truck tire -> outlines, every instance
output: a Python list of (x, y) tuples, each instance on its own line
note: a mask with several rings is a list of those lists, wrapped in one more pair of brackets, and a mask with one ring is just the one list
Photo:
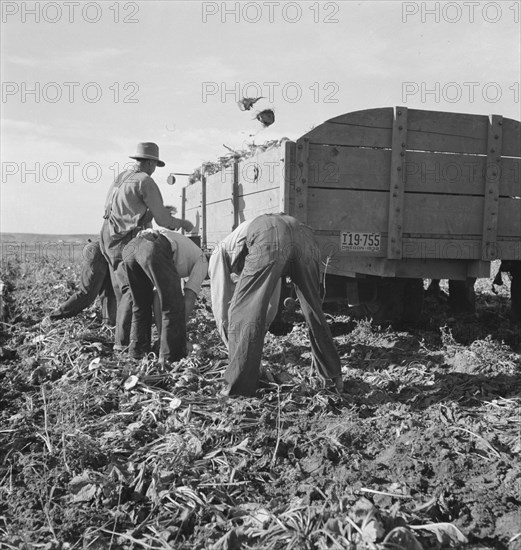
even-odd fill
[(401, 320), (407, 324), (416, 324), (420, 319), (422, 313), (424, 300), (424, 292), (423, 279), (406, 279), (404, 284), (403, 295), (403, 308)]
[(377, 288), (376, 295), (371, 301), (365, 303), (365, 307), (367, 311), (367, 316), (377, 323), (386, 322), (395, 323), (400, 321), (403, 309), (403, 302), (402, 298), (403, 290), (403, 280), (395, 278), (379, 278), (376, 283)]
[(374, 322), (384, 322), (413, 324), (418, 322), (422, 313), (424, 293), (423, 283), (423, 279), (389, 278), (380, 278), (377, 283), (377, 290), (376, 297), (365, 305), (368, 317), (372, 318)]
[(475, 295), (474, 286), (476, 279), (474, 278), (468, 278), (465, 280), (449, 280), (449, 305), (454, 313), (475, 313)]

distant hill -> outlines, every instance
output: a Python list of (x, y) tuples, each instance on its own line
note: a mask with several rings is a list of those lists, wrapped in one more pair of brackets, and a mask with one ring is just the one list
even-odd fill
[(81, 262), (84, 258), (84, 249), (87, 239), (95, 240), (100, 236), (97, 234), (75, 234), (71, 235), (63, 234), (6, 233), (0, 233), (0, 265), (13, 260), (24, 262), (29, 262), (42, 259), (60, 259), (66, 262), (76, 263)]
[(5, 244), (10, 243), (27, 243), (25, 244), (36, 243), (63, 242), (80, 242), (85, 241), (90, 238), (92, 240), (97, 239), (99, 235), (97, 234), (45, 234), (23, 233), (2, 233), (0, 235), (0, 242)]

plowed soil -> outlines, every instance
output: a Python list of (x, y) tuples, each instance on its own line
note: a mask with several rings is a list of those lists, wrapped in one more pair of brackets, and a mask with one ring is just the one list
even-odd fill
[(113, 331), (102, 326), (98, 303), (75, 318), (50, 324), (41, 320), (77, 286), (79, 268), (53, 260), (10, 265), (2, 270), (2, 279), (9, 282), (8, 319), (2, 334), (0, 365), (0, 548), (65, 548), (288, 549), (430, 549), (438, 548), (521, 549), (521, 365), (519, 328), (508, 324), (508, 279), (495, 295), (488, 280), (478, 280), (476, 314), (454, 316), (443, 299), (428, 302), (418, 326), (378, 326), (351, 318), (345, 307), (328, 308), (328, 317), (342, 360), (346, 388), (341, 395), (331, 392), (312, 371), (308, 334), (301, 318), (287, 336), (266, 336), (261, 387), (255, 399), (231, 399), (220, 396), (227, 355), (215, 329), (207, 292), (199, 299), (196, 314), (188, 328), (195, 351), (168, 371), (162, 370), (153, 355), (138, 362), (112, 352)]

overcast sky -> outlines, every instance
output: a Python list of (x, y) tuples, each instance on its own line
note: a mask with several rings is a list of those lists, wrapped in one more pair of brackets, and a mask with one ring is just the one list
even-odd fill
[[(520, 42), (519, 1), (483, 2), (404, 2), (394, 1), (282, 2), (186, 2), (165, 0), (140, 2), (18, 2), (2, 1), (1, 56), (2, 89), (1, 136), (1, 231), (10, 232), (63, 233), (94, 233), (99, 231), (106, 190), (139, 141), (156, 141), (166, 166), (153, 174), (167, 203), (179, 204), (180, 189), (187, 179), (180, 177), (172, 188), (165, 183), (169, 172), (190, 172), (204, 161), (215, 160), (226, 152), (223, 144), (238, 150), (253, 140), (257, 143), (284, 136), (295, 139), (315, 125), (342, 113), (378, 107), (402, 105), (415, 108), (484, 114), (499, 114), (519, 120)], [(276, 122), (264, 130), (250, 112), (239, 111), (236, 102), (242, 95), (253, 96), (258, 90), (275, 108)]]

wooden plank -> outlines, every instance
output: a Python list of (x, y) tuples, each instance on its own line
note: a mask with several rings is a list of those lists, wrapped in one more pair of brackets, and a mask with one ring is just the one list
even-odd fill
[(503, 159), (500, 166), (495, 160), (491, 164), (487, 158), (482, 156), (451, 154), (410, 152), (408, 150), (405, 165), (407, 181), (407, 191), (412, 192), (426, 192), (452, 194), (485, 195), (485, 181), (488, 174), (489, 178), (497, 169), (500, 177), (494, 177), (499, 185), (499, 195), (504, 197), (513, 196), (521, 196), (521, 179), (519, 175), (521, 170), (521, 160), (512, 158)]
[[(482, 197), (464, 196), (424, 195), (419, 194), (406, 194), (404, 210), (404, 232), (421, 234), (464, 235), (482, 235), (483, 201)], [(521, 216), (519, 216), (521, 201), (509, 198), (499, 198), (499, 207), (501, 215), (498, 221), (498, 235), (505, 237), (519, 237), (521, 233)]]
[[(437, 237), (412, 237), (404, 234), (402, 246), (402, 259), (450, 260), (481, 260), (483, 247), (479, 236), (463, 236), (459, 238), (448, 235)], [(332, 257), (331, 265), (336, 265), (341, 259), (359, 257), (374, 259), (385, 257), (385, 251), (387, 243), (387, 236), (382, 237), (382, 252), (355, 252), (342, 250), (340, 244), (341, 240), (339, 232), (327, 232), (315, 230), (315, 235), (319, 243), (321, 258)], [(501, 238), (497, 239), (497, 257), (504, 259), (521, 259), (521, 241), (514, 238)]]
[(326, 122), (320, 125), (304, 136), (309, 139), (311, 143), (323, 143), (333, 145), (340, 145), (354, 147), (362, 147), (391, 148), (392, 132), (392, 128), (371, 128), (351, 126)]
[(330, 119), (302, 136), (312, 143), (323, 143), (356, 147), (370, 147), (391, 148), (392, 136), (392, 128), (394, 117), (394, 111), (392, 107), (386, 108), (365, 110), (349, 113)]
[(295, 190), (297, 182), (298, 174), (296, 157), (297, 149), (296, 143), (292, 142), (290, 149), (290, 153), (289, 162), (286, 162), (285, 167), (285, 179), (284, 183), (285, 195), (287, 192), (287, 196), (284, 201), (287, 205), (287, 213), (295, 217), (296, 215), (296, 192)]
[[(483, 247), (481, 239), (477, 238), (454, 239), (449, 236), (445, 236), (445, 238), (410, 238), (404, 237), (403, 244), (403, 259), (418, 258), (422, 258), (434, 260), (441, 259), (470, 260), (481, 260), (483, 253)], [(521, 242), (516, 239), (499, 238), (496, 242), (496, 251), (497, 257), (506, 260), (521, 259)]]
[[(476, 261), (481, 260), (483, 248), (481, 240), (479, 236), (463, 238), (454, 238), (450, 235), (446, 235), (440, 238), (410, 237), (404, 235), (402, 247), (402, 259), (408, 261), (412, 259), (425, 260), (469, 260)], [(341, 264), (342, 269), (351, 269), (353, 263), (357, 262), (357, 258), (365, 258), (370, 263), (374, 260), (379, 260), (384, 256), (375, 252), (353, 252), (340, 249), (340, 234), (326, 234), (320, 231), (314, 231), (320, 247), (320, 254), (322, 258), (331, 257), (330, 266), (337, 270)], [(507, 260), (521, 260), (521, 241), (514, 238), (498, 238), (497, 245), (497, 257)], [(383, 246), (387, 245), (387, 238), (383, 237)]]
[(194, 229), (191, 234), (202, 235), (202, 200), (201, 202), (202, 194), (202, 188), (201, 181), (198, 181), (193, 184), (187, 186), (183, 188), (186, 201), (185, 204), (185, 218), (194, 224)]
[(280, 213), (280, 188), (269, 190), (259, 192), (258, 194), (245, 196), (241, 197), (239, 210), (240, 212), (241, 221), (247, 220), (266, 213)]
[[(389, 190), (391, 150), (356, 148), (311, 144), (309, 159), (309, 188), (316, 187), (339, 188), (367, 190)], [(483, 156), (458, 154), (406, 151), (404, 170), (407, 181), (407, 192), (423, 192), (447, 194), (484, 194), (486, 173), (496, 165), (487, 167), (487, 158)], [(500, 196), (521, 196), (521, 159), (503, 158), (501, 164)]]
[(502, 143), (503, 142), (502, 131), (503, 121), (501, 116), (493, 116), (488, 131), (487, 158), (487, 166), (495, 166), (496, 168), (492, 170), (488, 170), (486, 176), (483, 215), (483, 240), (483, 254), (482, 259), (486, 261), (495, 259), (496, 247), (495, 248), (498, 226), (499, 202), (499, 188), (502, 175), (501, 165)]
[[(409, 126), (410, 138), (409, 142), (411, 149), (460, 153), (471, 153), (487, 155), (489, 116), (417, 110), (411, 109), (409, 115)], [(521, 158), (521, 134), (520, 123), (512, 119), (504, 119), (502, 123), (505, 132), (503, 155)]]
[(230, 202), (230, 205), (233, 205), (233, 196), (232, 192), (233, 186), (234, 170), (233, 166), (223, 167), (224, 169), (214, 174), (208, 175), (206, 177), (206, 196), (207, 204), (225, 200)]
[(409, 109), (408, 118), (409, 122), (408, 133), (409, 140), (408, 145), (410, 149), (414, 150), (482, 154), (486, 155), (487, 143), (487, 136), (489, 121), (488, 116), (468, 114)]
[(349, 231), (387, 234), (388, 226), (388, 192), (369, 192), (363, 193), (351, 190), (340, 190), (320, 189), (309, 189), (309, 202), (314, 207), (309, 209), (308, 224), (315, 229), (320, 230)]
[(310, 140), (304, 137), (299, 139), (296, 143), (296, 170), (297, 172), (295, 186), (295, 217), (303, 223), (308, 223), (308, 195), (309, 163), (308, 161)]
[[(386, 107), (382, 108), (369, 109), (349, 112), (327, 120), (326, 123), (331, 123), (373, 128), (383, 128), (392, 129), (394, 117), (394, 111), (393, 107)], [(304, 136), (302, 137), (309, 137), (311, 141), (313, 141), (310, 136), (315, 129), (313, 129)]]
[(234, 218), (233, 210), (229, 203), (214, 203), (209, 205), (208, 203), (206, 212), (207, 218), (212, 221), (208, 224), (207, 233), (207, 239), (206, 246), (210, 249), (212, 248), (233, 230)]
[(268, 189), (272, 189), (281, 185), (284, 175), (283, 148), (274, 146), (272, 148), (240, 161), (238, 168), (239, 196), (247, 195)]
[(478, 259), (466, 259), (468, 260), (435, 257), (431, 249), (432, 256), (425, 258), (407, 257), (407, 261), (401, 260), (393, 260), (343, 252), (333, 253), (337, 242), (331, 242), (331, 237), (324, 237), (320, 234), (316, 235), (323, 262), (328, 256), (332, 256), (328, 263), (327, 273), (332, 275), (355, 276), (361, 274), (393, 277), (397, 276), (402, 277), (437, 278), (465, 279), (470, 276), (481, 277), (488, 277), (490, 273), (490, 262), (479, 261), (480, 251), (480, 241), (475, 241)]
[(291, 191), (295, 189), (295, 171), (296, 149), (296, 143), (288, 140), (283, 145), (283, 153), (282, 157), (283, 167), (282, 181), (280, 183), (280, 197), (279, 201), (280, 211), (281, 212), (293, 215), (294, 203), (294, 195)]
[(244, 221), (265, 213), (276, 213), (280, 212), (280, 189), (276, 188), (238, 197), (237, 210), (237, 217), (235, 217), (233, 207), (231, 201), (220, 201), (212, 203), (208, 203), (206, 207), (206, 215), (211, 222), (208, 226), (208, 240), (212, 234), (217, 233), (226, 235), (231, 232), (236, 221), (240, 224)]
[(407, 140), (408, 112), (406, 108), (399, 108), (396, 112), (396, 116), (393, 127), (393, 132), (391, 162), (390, 170), (388, 236), (387, 257), (391, 259), (401, 259), (402, 251), (402, 237), (403, 215), (406, 180), (404, 168)]
[[(431, 151), (476, 154), (486, 155), (487, 141), (488, 117), (484, 115), (409, 109), (408, 145), (411, 150)], [(324, 143), (335, 145), (387, 148), (391, 149), (393, 116), (393, 108), (384, 108), (348, 113), (324, 122), (303, 136), (309, 139), (311, 143)], [(504, 156), (521, 157), (521, 138), (519, 122), (511, 119), (504, 119)]]
[[(370, 191), (363, 193), (352, 190), (324, 189), (311, 188), (309, 192), (309, 202), (314, 205), (309, 210), (308, 224), (315, 229), (324, 230), (363, 232), (387, 234), (388, 226), (388, 194), (384, 192)], [(483, 197), (421, 194), (405, 193), (404, 206), (403, 233), (448, 235), (452, 234), (480, 236), (482, 232)], [(498, 228), (498, 235), (504, 237), (521, 237), (521, 219), (520, 213), (521, 200), (510, 198), (500, 198)]]
[(521, 158), (521, 122), (507, 118), (503, 118), (503, 156), (508, 157), (514, 157)]
[(512, 236), (518, 238), (521, 242), (521, 197), (511, 197), (507, 198), (499, 197), (499, 208), (500, 216), (499, 214), (497, 233), (499, 237), (506, 236)]
[(339, 146), (310, 144), (309, 159), (309, 183), (308, 188), (318, 187), (356, 189), (362, 190), (369, 189), (387, 191), (389, 187), (391, 154), (391, 150), (358, 148)]
[(186, 206), (187, 210), (193, 208), (197, 205), (200, 205), (201, 201), (201, 190), (202, 188), (201, 181), (198, 181), (193, 184), (189, 185), (184, 188), (187, 202)]

